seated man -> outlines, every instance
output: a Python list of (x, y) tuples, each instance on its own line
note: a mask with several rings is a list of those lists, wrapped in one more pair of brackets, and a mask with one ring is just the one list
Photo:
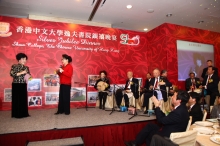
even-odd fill
[(145, 93), (144, 98), (143, 108), (144, 107), (146, 107), (146, 112), (145, 110), (144, 114), (147, 114), (147, 111), (149, 102), (149, 98), (153, 96), (153, 95), (157, 97), (159, 101), (160, 100), (164, 100), (165, 103), (167, 100), (167, 95), (166, 86), (171, 87), (172, 85), (168, 80), (166, 77), (162, 77), (161, 78), (159, 69), (155, 69), (154, 68), (153, 73), (154, 78), (151, 78), (151, 80), (149, 85), (150, 85), (149, 89), (153, 91), (151, 92)]
[[(208, 68), (213, 66), (212, 64), (212, 60), (207, 60), (207, 67), (203, 69), (202, 75), (201, 76), (204, 80), (205, 78), (205, 77), (208, 73)], [(214, 67), (213, 68), (213, 70), (215, 70), (214, 74), (217, 75), (218, 75), (218, 68)]]
[[(128, 80), (126, 81), (126, 85), (124, 89), (124, 94), (125, 106), (128, 107), (129, 107), (129, 98), (130, 98), (134, 96), (136, 100), (138, 98), (139, 98), (138, 92), (139, 86), (139, 84), (138, 79), (134, 78), (133, 77), (133, 72), (130, 71), (128, 72), (127, 73)], [(117, 105), (119, 109), (122, 101), (122, 97), (121, 96), (117, 96), (116, 99)], [(137, 105), (132, 105), (135, 106)]]
[(200, 97), (201, 97), (198, 93), (194, 92), (190, 92), (190, 94), (189, 92), (190, 98), (188, 103), (190, 107), (189, 110), (189, 116), (192, 116), (192, 123), (190, 124), (194, 124), (194, 122), (198, 121), (202, 121), (203, 117), (203, 112), (202, 112), (200, 104), (198, 102), (200, 101)]
[(149, 86), (151, 78), (151, 74), (148, 72), (146, 76), (146, 79), (145, 84), (143, 89), (141, 89), (141, 96), (144, 92), (145, 93), (149, 91)]
[(219, 116), (220, 112), (220, 97), (219, 95), (218, 99), (217, 103), (218, 101), (217, 105), (214, 105), (211, 111), (210, 119), (211, 118), (220, 118)]
[(207, 74), (208, 72), (208, 75), (206, 75), (203, 81), (202, 86), (201, 84), (199, 88), (203, 88), (207, 91), (207, 95), (211, 95), (210, 96), (206, 96), (205, 99), (205, 100), (208, 105), (208, 109), (211, 104), (213, 107), (216, 97), (217, 96), (219, 95), (218, 86), (219, 80), (218, 76), (214, 74), (214, 67), (210, 66), (208, 68)]
[(133, 146), (140, 145), (146, 141), (147, 146), (149, 146), (153, 135), (156, 134), (167, 137), (170, 137), (170, 134), (173, 132), (181, 132), (185, 131), (188, 124), (189, 116), (189, 114), (186, 105), (189, 99), (189, 94), (185, 91), (178, 91), (177, 93), (176, 91), (172, 97), (172, 103), (174, 106), (174, 110), (167, 115), (167, 116), (163, 113), (159, 107), (160, 105), (159, 106), (160, 103), (154, 95), (152, 98), (152, 99), (155, 105), (155, 111), (157, 122), (163, 125), (163, 127), (162, 128), (155, 124), (147, 124), (139, 133), (134, 141), (126, 142), (124, 143), (128, 146)]
[(190, 78), (187, 78), (185, 82), (185, 85), (186, 91), (193, 91), (194, 89), (199, 88), (200, 84), (200, 79), (195, 77), (195, 73), (191, 72), (189, 75)]

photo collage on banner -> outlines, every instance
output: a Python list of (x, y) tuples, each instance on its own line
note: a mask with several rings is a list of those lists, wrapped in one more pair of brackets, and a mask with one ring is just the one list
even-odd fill
[(41, 80), (42, 79), (34, 79), (36, 78), (29, 80), (27, 86), (27, 91), (30, 92), (37, 92), (41, 91), (41, 85), (42, 87)]
[(28, 96), (28, 105), (29, 107), (42, 106), (42, 96)]
[(88, 86), (92, 87), (93, 86), (94, 86), (97, 80), (101, 78), (100, 77), (99, 75), (88, 75)]
[(4, 102), (11, 102), (12, 98), (12, 89), (10, 88), (5, 88), (4, 91)]
[(90, 92), (87, 92), (87, 103), (92, 104), (92, 103), (96, 103), (96, 102), (98, 99), (98, 92), (94, 91)]
[(86, 88), (84, 87), (72, 87), (71, 90), (70, 102), (85, 102), (86, 100)]

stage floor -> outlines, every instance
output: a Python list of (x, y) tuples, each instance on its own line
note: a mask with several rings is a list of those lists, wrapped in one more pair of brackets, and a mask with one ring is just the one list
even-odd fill
[[(80, 109), (71, 109), (71, 114), (69, 115), (59, 114), (61, 115), (54, 115), (54, 113), (58, 110), (56, 109), (51, 109), (33, 110), (29, 110), (30, 117), (20, 119), (12, 118), (11, 117), (11, 111), (0, 111), (0, 134), (16, 133), (23, 132), (43, 131), (44, 130), (59, 129), (76, 128), (94, 126), (113, 124), (126, 123), (142, 121), (154, 120), (155, 116), (154, 115), (149, 117), (143, 116), (137, 116), (133, 118), (130, 121), (129, 118), (133, 115), (128, 115), (128, 113), (126, 112), (118, 112), (116, 111), (109, 115), (111, 111), (107, 111), (101, 110), (97, 108), (88, 108), (87, 112), (84, 107)], [(141, 115), (144, 112), (139, 112), (137, 113)]]

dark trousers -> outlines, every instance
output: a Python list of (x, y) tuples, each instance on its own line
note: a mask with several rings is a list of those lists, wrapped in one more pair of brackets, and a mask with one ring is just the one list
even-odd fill
[(129, 99), (127, 94), (122, 95), (122, 94), (119, 96), (118, 97), (116, 93), (116, 102), (118, 107), (120, 108), (120, 107), (122, 100), (123, 96), (125, 101), (125, 106), (128, 107), (129, 107)]
[(20, 118), (27, 117), (29, 116), (28, 112), (28, 108), (27, 93), (27, 84), (25, 83), (12, 83), (12, 104), (11, 102), (12, 107), (11, 112), (12, 110), (11, 116), (16, 118)]
[[(99, 92), (98, 97), (99, 95), (99, 102), (100, 102), (99, 106), (100, 108), (105, 107), (105, 105), (108, 93), (106, 92)], [(103, 102), (102, 103), (102, 101), (103, 101)]]
[(207, 95), (210, 95), (210, 106), (213, 106), (217, 95), (218, 97), (219, 95), (219, 93), (217, 92), (208, 92)]
[(133, 142), (137, 145), (140, 145), (144, 143), (145, 141), (146, 143), (147, 144), (145, 145), (150, 146), (151, 140), (154, 134), (162, 135), (161, 134), (159, 131), (160, 127), (158, 125), (150, 123), (151, 124), (148, 124), (140, 131), (136, 137), (135, 141)]
[(70, 114), (70, 93), (71, 85), (66, 85), (62, 84), (60, 85), (59, 98), (58, 109), (58, 113), (61, 113)]
[[(143, 107), (146, 107), (146, 111), (148, 109), (149, 99), (150, 98), (153, 96), (153, 91), (149, 92), (148, 92), (144, 94), (144, 98)], [(157, 92), (155, 91), (154, 91), (154, 96), (158, 97), (157, 96)]]

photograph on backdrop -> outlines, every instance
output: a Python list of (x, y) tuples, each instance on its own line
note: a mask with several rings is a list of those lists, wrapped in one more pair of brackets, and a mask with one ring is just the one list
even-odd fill
[(59, 82), (59, 76), (56, 74), (44, 74), (44, 82), (43, 80), (44, 84), (43, 82), (44, 86), (44, 87), (59, 86), (60, 85)]
[(99, 75), (88, 75), (88, 86), (94, 86), (96, 82), (100, 77)]
[(70, 98), (70, 102), (82, 102), (86, 101), (86, 88), (84, 87), (72, 87), (71, 90), (70, 96), (71, 94)]
[(28, 96), (28, 105), (29, 107), (38, 106), (42, 106), (42, 96)]
[[(118, 89), (122, 89), (122, 91), (125, 87), (125, 84), (116, 84), (115, 87), (115, 93)], [(111, 96), (113, 94), (114, 90), (114, 84), (111, 84), (110, 87), (109, 91), (108, 96)]]
[(87, 102), (90, 103), (96, 103), (96, 102), (98, 98), (98, 92), (87, 92)]
[(139, 84), (141, 88), (142, 86), (143, 82), (142, 78), (139, 77), (135, 78), (139, 80)]
[(201, 78), (201, 75), (204, 68), (207, 67), (206, 62), (208, 60), (214, 60), (214, 46), (209, 44), (204, 44), (200, 43), (192, 42), (177, 40), (177, 47), (178, 65), (178, 80), (180, 81), (184, 81), (190, 76), (188, 76), (190, 72), (193, 72), (197, 78)]
[(4, 102), (11, 102), (12, 100), (12, 89), (10, 88), (5, 88), (4, 91)]
[(59, 98), (59, 92), (45, 92), (45, 105), (56, 104), (58, 104)]
[(41, 91), (41, 79), (33, 79), (29, 81), (28, 80), (27, 91), (30, 92), (37, 92)]

